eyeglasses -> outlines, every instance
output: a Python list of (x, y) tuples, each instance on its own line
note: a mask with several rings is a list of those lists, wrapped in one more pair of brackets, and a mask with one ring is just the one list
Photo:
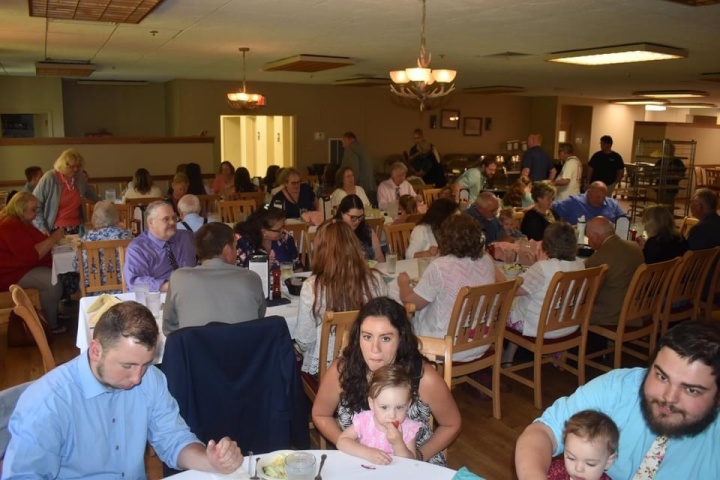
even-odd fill
[(356, 216), (354, 215), (344, 214), (347, 215), (350, 221), (353, 222), (359, 222), (364, 220), (365, 219), (365, 215), (364, 214)]
[(151, 220), (155, 220), (160, 221), (164, 223), (177, 223), (178, 221), (178, 217), (176, 216), (164, 216), (166, 217), (158, 218), (151, 218)]
[(283, 229), (282, 225), (281, 227), (277, 229), (268, 228), (264, 229), (270, 232), (278, 233), (282, 233)]

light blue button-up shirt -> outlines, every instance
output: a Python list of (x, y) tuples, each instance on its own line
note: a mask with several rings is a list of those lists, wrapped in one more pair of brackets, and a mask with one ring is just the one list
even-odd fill
[(169, 393), (164, 375), (156, 367), (150, 367), (139, 385), (129, 390), (121, 390), (105, 387), (97, 381), (90, 368), (87, 354), (82, 354), (69, 362), (56, 368), (30, 386), (21, 397), (10, 420), (11, 440), (5, 455), (2, 479), (35, 478), (145, 479), (144, 454), (148, 440), (160, 458), (171, 467), (176, 468), (179, 454), (185, 446), (199, 441), (179, 414), (177, 402)]

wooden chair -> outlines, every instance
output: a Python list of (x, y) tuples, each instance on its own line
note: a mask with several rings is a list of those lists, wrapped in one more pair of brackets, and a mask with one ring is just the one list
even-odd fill
[(413, 188), (417, 196), (418, 195), (423, 195), (424, 190), (435, 189), (435, 185), (433, 184), (412, 184)]
[(236, 193), (231, 196), (230, 200), (250, 200), (254, 201), (257, 209), (261, 208), (265, 202), (265, 193), (261, 191), (256, 192), (244, 192)]
[(700, 311), (697, 317), (711, 320), (713, 313), (716, 310), (720, 310), (720, 301), (716, 302), (716, 298), (720, 299), (720, 266), (717, 265), (720, 261), (720, 253), (708, 273), (710, 278), (708, 290), (706, 298), (700, 302)]
[(385, 223), (385, 217), (381, 217), (367, 218), (366, 216), (365, 221), (375, 233), (379, 240), (383, 239), (382, 238), (382, 234)]
[(670, 281), (660, 317), (660, 337), (664, 336), (671, 323), (698, 318), (700, 309), (702, 291), (706, 281), (710, 267), (714, 264), (720, 247), (701, 250), (689, 250), (683, 256)]
[(57, 366), (46, 336), (33, 304), (23, 288), (17, 285), (11, 285), (9, 289), (15, 306), (13, 310), (17, 315), (21, 317), (28, 327), (39, 349), (42, 357), (45, 374)]
[(94, 208), (95, 202), (91, 201), (93, 200), (86, 199), (84, 201), (84, 212), (85, 222), (86, 224), (90, 223), (91, 224)]
[(411, 223), (416, 224), (421, 220), (424, 215), (423, 213), (417, 213), (413, 214), (410, 214), (406, 216), (404, 224), (405, 223)]
[(158, 197), (150, 197), (146, 198), (125, 199), (125, 206), (129, 209), (128, 213), (129, 217), (128, 221), (128, 225), (130, 225), (135, 217), (135, 213), (136, 209), (140, 210), (141, 219), (141, 223), (140, 228), (138, 233), (141, 233), (145, 228), (146, 216), (145, 211), (148, 205), (154, 202), (158, 201), (162, 201), (165, 199)]
[(700, 221), (695, 218), (685, 216), (680, 226), (679, 232), (686, 240), (689, 235), (689, 231)]
[(306, 231), (302, 240), (302, 245), (299, 250), (300, 254), (300, 262), (304, 265), (306, 270), (312, 270), (312, 262), (314, 255), (313, 244), (316, 232), (312, 232)]
[(243, 220), (257, 209), (255, 200), (222, 200), (218, 202), (218, 206), (222, 222), (227, 223), (235, 223)]
[(720, 169), (716, 168), (705, 168), (705, 178), (708, 185), (712, 186), (716, 186), (720, 185)]
[(77, 253), (81, 292), (83, 297), (100, 293), (118, 291), (126, 292), (125, 283), (122, 278), (122, 272), (124, 264), (126, 250), (131, 241), (129, 238), (122, 240), (112, 240), (81, 242)]
[(425, 204), (429, 206), (438, 198), (442, 190), (441, 188), (431, 188), (422, 190), (422, 194), (424, 199)]
[[(455, 361), (451, 367), (452, 385), (467, 383), (491, 397), (493, 401), (493, 417), (499, 420), (501, 416), (500, 387), (500, 374), (504, 335), (507, 318), (517, 288), (522, 282), (521, 277), (509, 281), (486, 285), (461, 288), (456, 298), (446, 334), (453, 339), (453, 353), (456, 355), (483, 347), (487, 349), (481, 357), (468, 361)], [(492, 367), (492, 388), (487, 388), (469, 375)]]
[(221, 198), (219, 195), (197, 195), (198, 200), (200, 201), (201, 209), (201, 215), (206, 216), (218, 213), (218, 207), (217, 205)]
[(400, 223), (402, 224), (388, 225), (384, 225), (388, 250), (389, 251), (397, 254), (399, 259), (404, 259), (406, 250), (409, 245), (410, 237), (412, 231), (415, 226), (415, 223)]
[[(578, 376), (579, 385), (585, 384), (585, 352), (590, 314), (602, 277), (607, 269), (607, 264), (597, 267), (568, 272), (557, 272), (550, 282), (541, 311), (536, 337), (523, 336), (521, 332), (510, 329), (505, 329), (505, 339), (533, 352), (534, 361), (502, 368), (500, 373), (534, 389), (534, 407), (542, 410), (542, 386), (541, 371), (543, 363), (551, 363)], [(545, 339), (546, 334), (569, 327), (578, 327), (575, 332), (559, 338)], [(531, 380), (515, 372), (533, 367), (533, 374)], [(574, 356), (566, 351), (572, 348), (578, 348), (579, 354)], [(577, 360), (577, 368), (567, 363), (568, 358)], [(551, 354), (564, 352), (558, 360)]]
[(516, 211), (514, 215), (515, 215), (515, 219), (518, 230), (524, 218), (525, 212), (523, 211)]
[(287, 223), (287, 221), (283, 227), (284, 231), (285, 230), (292, 236), (295, 241), (299, 253), (302, 249), (302, 243), (304, 239), (305, 233), (308, 232), (309, 224), (302, 222), (297, 222)]
[[(134, 218), (134, 209), (131, 205), (125, 204), (116, 204), (119, 216), (119, 222), (122, 227), (128, 230), (132, 229), (131, 228), (131, 224)], [(140, 233), (139, 230), (136, 235)]]
[[(6, 325), (9, 320), (9, 314), (15, 306), (10, 290), (6, 291), (0, 292), (0, 325)], [(37, 289), (28, 288), (23, 290), (30, 299), (33, 306), (37, 309), (41, 308), (39, 293)]]
[[(319, 351), (318, 372), (317, 378), (305, 372), (301, 373), (303, 388), (309, 399), (314, 403), (319, 386), (327, 370), (327, 364), (328, 352), (330, 352), (330, 359), (333, 360), (338, 357), (341, 351), (348, 343), (350, 330), (357, 317), (359, 310), (354, 311), (338, 312), (326, 311), (323, 316), (321, 331)], [(327, 449), (327, 443), (324, 437), (320, 436), (320, 449)], [(334, 335), (332, 346), (331, 344), (331, 333)], [(315, 428), (311, 422), (310, 428)]]
[[(669, 261), (652, 264), (642, 264), (636, 271), (631, 281), (624, 299), (617, 325), (590, 325), (588, 331), (608, 339), (613, 344), (606, 348), (586, 355), (585, 365), (603, 371), (610, 371), (612, 368), (593, 360), (606, 355), (613, 355), (613, 368), (621, 368), (622, 352), (644, 360), (649, 360), (655, 349), (661, 310), (671, 278), (681, 259), (677, 258)], [(644, 349), (646, 353), (634, 348), (630, 348), (630, 344)], [(637, 326), (631, 326), (630, 323), (641, 323)], [(641, 340), (647, 337), (647, 341)]]
[[(445, 382), (450, 390), (452, 387), (452, 378), (451, 374), (453, 366), (453, 362), (452, 358), (453, 352), (453, 340), (451, 336), (446, 336), (442, 339), (438, 338), (423, 336), (418, 336), (421, 354), (427, 359), (435, 364), (436, 369), (442, 375)], [(430, 426), (434, 429), (434, 419), (431, 413), (430, 420)], [(442, 451), (447, 459), (447, 448)]]

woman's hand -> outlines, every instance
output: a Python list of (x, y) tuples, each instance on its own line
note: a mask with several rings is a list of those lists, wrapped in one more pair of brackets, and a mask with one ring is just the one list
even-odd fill
[(60, 228), (52, 232), (49, 236), (54, 244), (55, 243), (56, 243), (60, 240), (65, 237), (65, 233), (64, 229)]
[(428, 250), (429, 255), (427, 256), (437, 256), (439, 253), (438, 247), (436, 246), (431, 246)]

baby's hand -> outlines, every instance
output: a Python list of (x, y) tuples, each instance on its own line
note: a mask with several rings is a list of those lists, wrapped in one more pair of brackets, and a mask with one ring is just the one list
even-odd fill
[(393, 421), (386, 426), (386, 436), (390, 444), (393, 445), (398, 442), (403, 443), (402, 432), (399, 421)]
[(392, 457), (383, 451), (373, 448), (368, 448), (367, 453), (362, 457), (364, 458), (372, 463), (380, 465), (386, 465), (392, 463)]

